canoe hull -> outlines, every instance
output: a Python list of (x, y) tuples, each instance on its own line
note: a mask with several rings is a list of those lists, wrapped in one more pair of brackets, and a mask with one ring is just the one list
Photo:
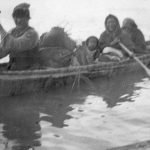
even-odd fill
[[(0, 71), (0, 97), (5, 96), (10, 96), (17, 95), (44, 90), (49, 90), (50, 88), (64, 86), (64, 85), (73, 83), (75, 77), (83, 75), (91, 79), (94, 78), (105, 77), (109, 77), (120, 74), (128, 72), (136, 72), (142, 70), (141, 66), (135, 61), (132, 59), (128, 60), (125, 60), (118, 63), (114, 62), (109, 62), (105, 63), (100, 62), (99, 64), (95, 64), (84, 66), (73, 67), (59, 68), (56, 69), (52, 68), (47, 68), (40, 70), (17, 71)], [(145, 55), (141, 56), (138, 58), (146, 65), (150, 64), (150, 54)]]

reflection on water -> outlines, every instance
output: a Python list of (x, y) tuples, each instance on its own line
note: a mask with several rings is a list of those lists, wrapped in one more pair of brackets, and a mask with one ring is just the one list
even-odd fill
[(86, 83), (85, 83), (71, 91), (71, 87), (66, 87), (62, 89), (54, 90), (47, 93), (39, 93), (28, 95), (6, 98), (1, 98), (0, 113), (0, 149), (11, 149), (15, 150), (22, 149), (26, 150), (32, 148), (43, 150), (47, 149), (58, 150), (94, 150), (105, 149), (109, 147), (119, 146), (136, 142), (150, 139), (150, 134), (149, 136), (150, 128), (149, 126), (150, 122), (150, 102), (149, 100), (150, 96), (149, 92), (150, 88), (150, 81), (141, 74), (138, 75), (126, 75), (118, 77), (99, 79), (94, 80), (92, 88)]

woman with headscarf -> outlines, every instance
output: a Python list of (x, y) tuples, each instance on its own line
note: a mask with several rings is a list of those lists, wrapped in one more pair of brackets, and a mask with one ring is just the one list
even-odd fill
[(118, 41), (120, 41), (127, 47), (131, 50), (133, 50), (134, 46), (133, 43), (127, 34), (123, 32), (122, 31), (120, 27), (120, 25), (117, 17), (113, 15), (112, 16), (111, 14), (107, 16), (105, 20), (105, 31), (100, 35), (99, 42), (99, 47), (101, 52), (104, 53), (111, 53), (111, 55), (113, 55), (121, 59), (122, 58), (125, 56), (127, 56), (126, 52), (122, 49), (118, 43)]
[(28, 23), (29, 23), (30, 16), (29, 7), (30, 5), (26, 3), (21, 3), (15, 7), (13, 11), (12, 16), (14, 20), (16, 27), (11, 30), (10, 32), (6, 32), (2, 25), (0, 23), (1, 46), (0, 44), (0, 58), (2, 58), (9, 54), (10, 59), (8, 67), (9, 70), (21, 70), (33, 68), (34, 64), (36, 67), (37, 63), (37, 59), (38, 49), (39, 38), (38, 33), (33, 29), (35, 28), (30, 27)]
[(146, 44), (144, 36), (141, 30), (139, 29), (138, 28), (138, 27), (134, 20), (130, 18), (125, 18), (123, 21), (122, 28), (123, 32), (124, 32), (129, 35), (131, 39), (134, 44), (134, 51), (132, 52), (137, 53), (144, 53), (146, 49)]

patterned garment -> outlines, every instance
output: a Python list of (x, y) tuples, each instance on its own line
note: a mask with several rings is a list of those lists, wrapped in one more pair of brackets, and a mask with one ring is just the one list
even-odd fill
[(38, 48), (39, 37), (37, 33), (33, 28), (29, 27), (28, 27), (23, 30), (20, 30), (16, 28), (12, 29), (7, 35), (4, 40), (2, 47), (3, 51), (8, 52), (6, 53), (10, 55), (10, 60), (8, 69), (13, 70), (21, 70), (28, 69), (34, 65), (36, 57), (37, 57), (36, 54), (38, 52)]

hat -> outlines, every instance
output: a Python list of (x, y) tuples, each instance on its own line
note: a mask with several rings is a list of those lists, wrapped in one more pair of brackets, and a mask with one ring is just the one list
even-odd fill
[(105, 22), (105, 26), (107, 29), (107, 22), (109, 18), (113, 18), (116, 22), (117, 27), (120, 28), (120, 24), (118, 19), (115, 15), (111, 14), (110, 14), (106, 17)]
[(14, 17), (19, 17), (20, 18), (25, 17), (30, 18), (30, 14), (29, 10), (30, 4), (26, 3), (22, 3), (18, 5), (14, 8), (12, 15)]

